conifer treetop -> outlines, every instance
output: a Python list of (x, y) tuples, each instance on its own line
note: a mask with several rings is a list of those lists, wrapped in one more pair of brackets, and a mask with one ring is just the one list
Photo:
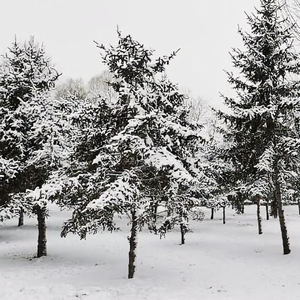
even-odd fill
[(165, 66), (169, 64), (170, 60), (176, 55), (179, 50), (175, 51), (170, 55), (159, 58), (153, 63), (152, 58), (154, 50), (150, 49), (149, 50), (145, 49), (144, 45), (132, 39), (131, 34), (124, 37), (118, 29), (118, 37), (119, 39), (117, 47), (114, 46), (106, 47), (102, 44), (95, 42), (98, 48), (105, 50), (102, 54), (103, 62), (107, 65), (109, 70), (117, 79), (122, 78), (127, 83), (134, 86), (138, 85), (142, 87), (147, 83), (151, 82), (156, 73), (161, 73), (165, 71)]
[(8, 48), (8, 52), (2, 56), (3, 61), (0, 67), (0, 106), (16, 108), (19, 105), (20, 101), (26, 101), (36, 93), (48, 91), (54, 88), (56, 81), (60, 75), (54, 67), (49, 56), (47, 56), (43, 45), (40, 45), (34, 41), (34, 37), (31, 37), (29, 41), (21, 45), (17, 42), (17, 38), (12, 44), (12, 46)]

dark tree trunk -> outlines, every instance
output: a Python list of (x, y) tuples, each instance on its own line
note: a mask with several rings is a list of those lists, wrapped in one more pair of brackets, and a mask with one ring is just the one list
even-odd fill
[(211, 208), (211, 215), (210, 219), (214, 219), (214, 214), (215, 208)]
[(38, 240), (37, 253), (37, 257), (47, 256), (47, 248), (46, 229), (46, 206), (40, 207), (42, 206), (36, 205), (35, 208), (37, 214), (38, 226)]
[(276, 192), (274, 192), (274, 198), (272, 202), (271, 203), (271, 215), (275, 218), (279, 217), (278, 216), (278, 205), (276, 197)]
[(280, 183), (279, 183), (277, 178), (277, 174), (275, 174), (275, 179), (276, 177), (275, 184), (275, 200), (278, 208), (278, 212), (280, 225), (282, 238), (283, 250), (283, 254), (285, 255), (290, 253), (291, 252), (288, 235), (287, 232), (287, 228), (285, 222), (284, 211), (282, 205), (281, 194)]
[(222, 213), (223, 217), (223, 224), (226, 224), (226, 208), (224, 205), (222, 209), (223, 211), (223, 215)]
[(267, 201), (265, 207), (266, 205), (266, 220), (269, 220), (269, 205)]
[(158, 203), (153, 201), (151, 204), (151, 208), (153, 216), (153, 221), (150, 221), (149, 225), (148, 223), (148, 228), (150, 231), (154, 231), (154, 232), (156, 235), (158, 231), (156, 226), (157, 220)]
[(258, 229), (258, 234), (262, 234), (263, 233), (262, 228), (262, 221), (260, 213), (260, 199), (257, 199), (257, 213)]
[(245, 206), (245, 201), (244, 196), (240, 193), (239, 192), (238, 199), (239, 199), (238, 202), (239, 203), (238, 207), (238, 211), (242, 214), (244, 214)]
[(300, 216), (300, 198), (298, 198), (298, 210)]
[(132, 222), (131, 227), (131, 234), (129, 238), (129, 244), (130, 248), (129, 253), (128, 275), (129, 280), (130, 279), (134, 277), (135, 269), (136, 250), (137, 244), (137, 238), (138, 226), (136, 212), (135, 210), (132, 210), (131, 213)]
[(24, 210), (21, 206), (19, 210), (19, 214), (18, 227), (19, 227), (24, 225)]
[(181, 245), (185, 244), (185, 237), (186, 229), (184, 224), (180, 224), (181, 238)]
[(156, 202), (153, 207), (154, 219), (155, 223), (157, 220), (157, 216), (158, 206), (158, 202)]

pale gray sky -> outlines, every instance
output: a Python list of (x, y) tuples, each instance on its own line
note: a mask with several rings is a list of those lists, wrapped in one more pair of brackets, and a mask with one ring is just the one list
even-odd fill
[(226, 94), (230, 92), (230, 87), (227, 83), (227, 78), (223, 70), (231, 70), (231, 60), (228, 52), (234, 47), (242, 47), (241, 39), (237, 31), (238, 25), (244, 30), (249, 31), (244, 12), (250, 13), (255, 11), (254, 7), (259, 8), (260, 0), (0, 0), (0, 53), (4, 54), (14, 40), (15, 34), (18, 41), (23, 42), (34, 35), (36, 41), (45, 45), (47, 54), (51, 56), (58, 70), (63, 73), (65, 77), (82, 78), (87, 81), (94, 76), (101, 73), (105, 68), (93, 40), (106, 45), (116, 43), (117, 39), (116, 29), (118, 25), (124, 35), (131, 34), (133, 38), (144, 44), (149, 48), (155, 49), (157, 55), (168, 55), (174, 50), (181, 49), (176, 58), (170, 63), (167, 72), (172, 81), (185, 89), (189, 89), (195, 98), (200, 97), (209, 102), (216, 105), (221, 102), (219, 92)]

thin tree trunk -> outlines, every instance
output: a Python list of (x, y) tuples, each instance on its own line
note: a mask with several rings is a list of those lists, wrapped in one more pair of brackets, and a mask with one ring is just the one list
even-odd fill
[(275, 191), (274, 194), (274, 198), (272, 202), (271, 203), (271, 215), (275, 218), (279, 217), (278, 216), (278, 206), (276, 196), (277, 198), (276, 193)]
[(285, 221), (284, 212), (282, 205), (281, 194), (280, 183), (279, 183), (277, 178), (277, 174), (275, 174), (275, 199), (278, 209), (278, 213), (281, 231), (283, 248), (283, 254), (285, 255), (290, 253), (291, 252), (288, 235), (287, 233), (287, 229)]
[(154, 220), (153, 229), (155, 232), (155, 234), (157, 234), (157, 230), (156, 226), (157, 218), (158, 204), (158, 203), (157, 201), (154, 205), (154, 212), (153, 210), (154, 216)]
[(245, 202), (244, 196), (243, 196), (240, 194), (238, 195), (239, 199), (239, 209), (238, 209), (241, 214), (244, 214), (245, 205), (244, 201)]
[(19, 215), (18, 226), (19, 227), (24, 225), (24, 211), (23, 207), (20, 207), (19, 211)]
[(241, 213), (244, 214), (245, 208), (245, 206), (244, 201), (241, 205)]
[(181, 245), (185, 244), (185, 234), (186, 232), (184, 224), (180, 224), (181, 238)]
[(223, 224), (226, 224), (226, 208), (224, 205), (222, 209), (223, 211)]
[(129, 244), (130, 248), (129, 253), (128, 275), (129, 280), (130, 279), (134, 277), (135, 269), (136, 250), (137, 244), (137, 238), (138, 226), (136, 212), (137, 211), (133, 210), (131, 212), (132, 223), (131, 228), (131, 234), (129, 238)]
[(38, 240), (37, 253), (37, 257), (47, 256), (47, 248), (46, 229), (46, 208), (45, 206), (41, 207), (40, 205), (36, 205), (35, 209), (36, 209), (38, 224)]
[(148, 229), (151, 231), (149, 232), (154, 231), (155, 234), (159, 233), (156, 231), (158, 231), (156, 226), (157, 220), (158, 203), (153, 201), (151, 204), (151, 209), (154, 217), (153, 218), (153, 222), (150, 221), (149, 225), (148, 223)]
[(298, 210), (300, 216), (300, 198), (298, 198)]
[(211, 208), (211, 218), (209, 219), (214, 219), (214, 213), (215, 209), (213, 208)]
[(267, 201), (266, 204), (266, 220), (269, 220), (269, 206)]
[(260, 213), (260, 199), (257, 199), (257, 213), (258, 229), (258, 234), (262, 234), (263, 233), (262, 228), (262, 221)]

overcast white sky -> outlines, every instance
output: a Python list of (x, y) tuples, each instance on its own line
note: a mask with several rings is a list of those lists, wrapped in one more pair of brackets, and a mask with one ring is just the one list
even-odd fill
[(168, 55), (174, 50), (181, 49), (177, 56), (168, 67), (167, 72), (172, 81), (185, 89), (189, 89), (195, 98), (200, 97), (214, 105), (218, 106), (221, 101), (219, 93), (230, 94), (230, 87), (227, 83), (227, 78), (223, 70), (231, 70), (231, 60), (228, 52), (234, 47), (242, 48), (241, 38), (237, 32), (238, 25), (244, 30), (249, 31), (244, 12), (250, 13), (255, 11), (254, 7), (259, 8), (260, 0), (0, 0), (0, 53), (4, 54), (13, 41), (16, 35), (18, 41), (23, 42), (34, 35), (36, 41), (45, 45), (47, 54), (51, 56), (56, 68), (67, 77), (82, 78), (87, 82), (90, 78), (101, 73), (105, 68), (93, 40), (106, 45), (110, 44), (114, 45), (117, 40), (116, 30), (118, 25), (124, 35), (131, 34), (133, 38), (144, 44), (148, 48), (156, 49), (156, 55)]

